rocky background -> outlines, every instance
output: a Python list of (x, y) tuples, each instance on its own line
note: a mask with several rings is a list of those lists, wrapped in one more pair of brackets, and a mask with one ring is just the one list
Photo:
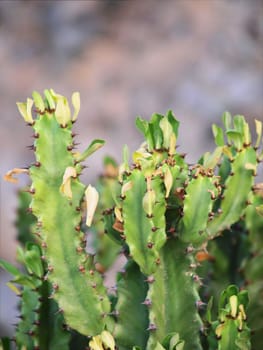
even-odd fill
[[(81, 111), (75, 130), (79, 133), (80, 148), (84, 147), (94, 138), (105, 138), (106, 146), (90, 159), (85, 182), (93, 182), (101, 167), (103, 155), (110, 154), (121, 160), (122, 146), (126, 143), (132, 151), (138, 146), (142, 139), (134, 125), (135, 116), (140, 115), (148, 119), (153, 112), (165, 113), (169, 109), (173, 109), (181, 124), (180, 150), (187, 153), (189, 162), (196, 160), (205, 150), (211, 150), (213, 146), (210, 128), (212, 122), (219, 122), (223, 111), (228, 110), (232, 113), (244, 114), (252, 124), (254, 118), (263, 120), (263, 3), (259, 0), (170, 0), (84, 0), (30, 1), (0, 0), (0, 104), (1, 108), (0, 123), (1, 163), (1, 213), (0, 253), (1, 257), (15, 262), (15, 230), (13, 226), (16, 204), (16, 187), (8, 183), (3, 183), (2, 177), (10, 168), (26, 165), (33, 161), (33, 155), (25, 147), (30, 144), (31, 131), (25, 125), (16, 108), (15, 101), (25, 101), (32, 91), (49, 87), (69, 97), (73, 91), (80, 91), (82, 100)], [(14, 320), (16, 299), (4, 284), (10, 278), (1, 271), (0, 308), (0, 336), (11, 331), (9, 326)], [(27, 184), (27, 178), (22, 178), (19, 185)]]

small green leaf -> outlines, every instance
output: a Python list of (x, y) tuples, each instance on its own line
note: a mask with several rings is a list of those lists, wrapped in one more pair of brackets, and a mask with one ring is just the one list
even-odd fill
[(148, 128), (149, 126), (148, 127), (148, 122), (144, 120), (140, 117), (137, 117), (135, 123), (138, 130), (142, 132), (145, 137), (146, 137)]
[(241, 149), (243, 144), (242, 135), (239, 131), (233, 130), (228, 130), (226, 133), (229, 141), (231, 142), (232, 141), (236, 148), (239, 150)]
[(36, 107), (38, 110), (39, 111), (42, 113), (45, 111), (45, 105), (41, 95), (36, 91), (35, 90), (32, 94), (33, 99)]
[(13, 265), (6, 261), (2, 259), (0, 259), (0, 267), (1, 267), (6, 271), (10, 273), (10, 274), (14, 276), (18, 276), (22, 275), (19, 269), (17, 268)]
[(102, 147), (105, 143), (105, 141), (100, 139), (95, 139), (95, 141), (94, 139), (82, 154), (81, 154), (76, 157), (76, 162), (81, 162), (88, 158), (91, 155), (96, 151)]
[(25, 260), (26, 266), (29, 272), (30, 273), (34, 273), (37, 277), (41, 278), (43, 275), (44, 271), (41, 259), (41, 255), (40, 248), (35, 244), (31, 243), (27, 243), (26, 247), (25, 256)]
[(52, 93), (53, 90), (50, 90), (50, 91), (46, 89), (44, 91), (44, 95), (45, 95), (48, 106), (51, 110), (54, 110), (56, 108), (54, 99)]
[(173, 129), (172, 126), (168, 120), (168, 119), (169, 118), (165, 117), (161, 119), (159, 124), (163, 134), (163, 147), (167, 149), (169, 148), (170, 143), (170, 139), (173, 133)]
[(215, 124), (212, 125), (212, 130), (215, 140), (216, 145), (220, 147), (224, 146), (225, 142), (224, 138), (224, 134), (222, 128), (219, 127)]
[(227, 131), (232, 128), (232, 118), (230, 113), (226, 111), (226, 112), (223, 113), (222, 117), (223, 123), (225, 127), (226, 131)]
[(33, 124), (34, 121), (32, 117), (32, 108), (34, 101), (32, 99), (28, 98), (26, 103), (17, 102), (17, 106), (20, 113), (23, 117), (26, 122), (30, 124)]

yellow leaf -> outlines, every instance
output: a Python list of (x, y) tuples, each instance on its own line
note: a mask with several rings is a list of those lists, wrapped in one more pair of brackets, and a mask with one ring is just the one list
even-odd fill
[(72, 199), (71, 181), (71, 178), (75, 178), (77, 177), (77, 173), (75, 168), (73, 167), (67, 167), (64, 174), (63, 179), (62, 185), (60, 187), (60, 191), (70, 199)]
[(173, 184), (173, 179), (172, 174), (168, 166), (167, 169), (165, 171), (164, 178), (164, 182), (166, 190), (166, 193), (165, 198), (168, 198)]
[(152, 216), (153, 211), (153, 207), (155, 203), (156, 197), (154, 190), (153, 191), (152, 189), (147, 191), (143, 198), (143, 208), (146, 213), (148, 216)]
[(216, 329), (215, 328), (215, 333), (218, 338), (220, 338), (222, 334), (223, 328), (224, 330), (225, 325), (223, 322), (221, 325), (220, 323)]
[(114, 350), (115, 348), (115, 342), (113, 336), (107, 331), (103, 331), (101, 334), (101, 338), (104, 346), (105, 346), (106, 349)]
[(253, 191), (255, 194), (260, 196), (263, 197), (263, 182), (261, 183), (255, 184), (253, 188)]
[(121, 192), (121, 196), (124, 197), (126, 192), (131, 189), (133, 185), (132, 181), (130, 181), (126, 183), (122, 186)]
[(86, 224), (87, 226), (91, 226), (91, 225), (99, 199), (99, 195), (96, 189), (90, 185), (89, 185), (86, 190), (85, 193), (86, 206), (87, 210), (86, 219)]
[(70, 116), (71, 114), (67, 99), (65, 97), (61, 96), (62, 97), (57, 97), (57, 104), (55, 112), (56, 120), (57, 118), (58, 123), (64, 127), (67, 125), (70, 120)]
[(89, 343), (89, 346), (91, 350), (104, 350), (102, 342), (100, 335), (96, 335), (98, 336), (94, 336)]
[(256, 127), (257, 139), (255, 146), (257, 149), (260, 145), (260, 144), (262, 133), (262, 122), (261, 122), (257, 120), (255, 120)]
[(72, 95), (72, 104), (74, 108), (74, 113), (72, 119), (72, 121), (75, 121), (76, 120), (80, 110), (80, 93), (78, 92), (74, 92)]
[(229, 299), (230, 303), (231, 311), (231, 315), (234, 319), (236, 317), (238, 304), (238, 299), (236, 295), (232, 295), (232, 297), (231, 295)]
[(115, 215), (118, 221), (122, 223), (123, 223), (123, 219), (121, 211), (121, 209), (117, 207), (115, 207), (114, 210)]
[(4, 176), (4, 180), (12, 183), (17, 183), (18, 181), (18, 179), (13, 177), (13, 175), (25, 173), (27, 174), (29, 173), (28, 169), (15, 168), (7, 172)]
[(170, 138), (169, 149), (169, 155), (174, 155), (176, 150), (176, 135), (173, 133)]
[(26, 122), (30, 124), (33, 124), (34, 121), (32, 117), (32, 108), (34, 101), (32, 99), (28, 98), (26, 103), (18, 102), (16, 103), (19, 111), (20, 113), (23, 117)]
[(16, 295), (20, 295), (20, 291), (15, 285), (10, 282), (7, 282), (6, 284), (12, 291), (16, 293)]

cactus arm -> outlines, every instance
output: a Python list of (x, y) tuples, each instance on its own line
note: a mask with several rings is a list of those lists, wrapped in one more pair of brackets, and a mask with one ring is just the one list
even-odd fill
[(147, 329), (148, 325), (148, 310), (144, 303), (147, 295), (147, 284), (145, 281), (145, 276), (141, 273), (137, 264), (132, 261), (129, 261), (126, 266), (124, 271), (120, 277), (117, 284), (118, 290), (118, 300), (115, 308), (117, 316), (117, 321), (114, 332), (114, 337), (115, 337), (120, 350), (131, 349), (133, 345), (140, 346), (143, 350), (145, 348), (148, 337), (148, 333)]
[(49, 297), (52, 291), (52, 287), (48, 281), (43, 281), (42, 286), (38, 289), (41, 297), (41, 304), (38, 311), (39, 313), (39, 323), (38, 332), (39, 342), (41, 345), (41, 349), (45, 349), (54, 350), (58, 349), (65, 350), (69, 349), (69, 344), (71, 336), (70, 332), (64, 327), (65, 323), (64, 317), (59, 311), (58, 305), (54, 299), (50, 299)]
[(184, 215), (181, 222), (180, 236), (183, 241), (195, 245), (199, 245), (203, 243), (207, 240), (207, 235), (205, 232), (207, 225), (209, 214), (212, 210), (213, 202), (212, 196), (218, 191), (213, 183), (214, 179), (212, 177), (208, 177), (204, 175), (198, 174), (191, 180), (186, 188), (186, 192), (185, 199), (183, 205)]
[(18, 323), (15, 335), (16, 344), (20, 346), (25, 346), (29, 349), (33, 349), (35, 346), (39, 345), (37, 334), (38, 330), (37, 324), (39, 319), (38, 315), (36, 311), (40, 305), (39, 298), (39, 294), (35, 291), (28, 287), (24, 287), (21, 296), (21, 321)]
[(12, 350), (11, 340), (7, 337), (4, 337), (0, 338), (0, 350)]
[[(29, 259), (26, 251), (24, 256), (27, 256), (27, 264), (26, 266), (31, 275), (22, 274), (16, 267), (0, 259), (0, 266), (13, 275), (14, 277), (9, 285), (20, 297), (20, 320), (16, 326), (15, 337), (15, 342), (19, 349), (26, 345), (28, 349), (32, 349), (39, 344), (38, 339), (38, 331), (37, 326), (39, 319), (37, 311), (40, 305), (38, 288), (41, 284), (40, 276), (35, 274), (35, 270), (40, 272), (40, 268), (34, 269), (37, 264), (34, 260), (39, 260), (40, 256), (36, 253), (34, 256), (35, 259), (31, 259), (31, 252), (29, 252)], [(13, 287), (13, 283), (20, 284), (21, 288), (20, 291), (15, 287)], [(35, 246), (37, 249), (39, 253), (39, 248)]]
[(245, 262), (244, 273), (247, 283), (246, 287), (249, 293), (250, 298), (250, 302), (248, 306), (248, 314), (249, 316), (248, 323), (251, 330), (251, 338), (252, 348), (256, 349), (262, 347), (263, 317), (263, 302), (262, 298), (263, 290), (262, 276), (263, 266), (263, 241), (262, 237), (263, 227), (263, 219), (257, 211), (257, 207), (263, 204), (263, 197), (258, 195), (253, 195), (251, 199), (251, 204), (246, 208), (245, 217), (246, 226), (249, 231), (248, 237), (250, 244), (250, 250), (251, 258)]
[[(125, 192), (125, 198), (123, 201), (122, 210), (122, 214), (124, 222), (124, 233), (126, 238), (126, 242), (130, 249), (130, 253), (133, 258), (139, 265), (143, 273), (147, 275), (151, 274), (156, 268), (156, 264), (159, 254), (158, 252), (166, 240), (165, 229), (165, 224), (164, 213), (165, 209), (164, 198), (159, 195), (161, 192), (160, 188), (161, 184), (160, 179), (156, 177), (156, 178), (152, 180), (152, 189), (159, 197), (155, 199), (157, 203), (149, 203), (152, 199), (145, 199), (149, 202), (145, 204), (153, 205), (152, 211), (146, 213), (144, 204), (143, 200), (147, 192), (146, 182), (143, 173), (135, 169), (129, 177), (129, 180), (132, 184), (132, 188)], [(155, 227), (158, 228), (158, 234), (155, 234)]]
[(213, 220), (208, 223), (208, 233), (212, 236), (226, 229), (239, 220), (240, 216), (242, 216), (247, 205), (246, 203), (254, 181), (253, 173), (251, 169), (246, 168), (246, 164), (251, 164), (256, 167), (257, 163), (256, 154), (253, 148), (247, 148), (240, 151), (236, 156), (232, 164), (232, 176), (228, 177), (225, 183), (226, 188), (223, 194), (224, 198), (222, 199), (220, 208), (222, 212), (216, 214)]
[(251, 348), (250, 339), (250, 331), (247, 325), (246, 320), (246, 312), (248, 301), (247, 291), (238, 292), (238, 288), (234, 285), (230, 285), (226, 290), (222, 292), (219, 303), (219, 323), (215, 329), (215, 333), (218, 339), (218, 350), (241, 350), (245, 349), (249, 350)]
[(199, 299), (197, 288), (199, 283), (195, 281), (198, 278), (190, 267), (193, 262), (193, 258), (191, 254), (187, 252), (187, 244), (175, 239), (170, 239), (162, 249), (161, 252), (160, 263), (149, 284), (149, 290), (147, 298), (151, 303), (149, 307), (149, 316), (150, 322), (149, 326), (150, 332), (150, 336), (147, 345), (147, 350), (151, 350), (155, 349), (156, 343), (163, 340), (168, 333), (176, 332), (180, 335), (180, 339), (185, 341), (185, 350), (201, 349), (199, 334), (202, 324), (197, 307)]
[[(71, 327), (86, 335), (94, 335), (99, 333), (103, 330), (110, 306), (107, 300), (106, 291), (102, 285), (102, 279), (95, 270), (92, 257), (87, 256), (83, 247), (84, 235), (80, 230), (81, 214), (79, 210), (84, 194), (85, 188), (76, 177), (71, 179), (72, 200), (61, 192), (61, 187), (64, 174), (68, 167), (74, 167), (75, 160), (72, 151), (73, 141), (71, 129), (72, 124), (68, 119), (68, 107), (66, 111), (65, 119), (60, 113), (58, 117), (52, 108), (51, 94), (46, 102), (49, 107), (45, 112), (38, 115), (34, 122), (33, 127), (35, 134), (36, 163), (30, 167), (30, 174), (34, 191), (33, 198), (31, 205), (33, 213), (37, 218), (41, 227), (40, 234), (42, 238), (43, 255), (46, 257), (49, 267), (48, 279), (53, 285), (53, 291), (52, 295), (59, 302), (59, 307), (63, 310), (66, 321)], [(81, 169), (80, 165), (76, 166), (77, 178)], [(58, 124), (63, 119), (63, 125)]]

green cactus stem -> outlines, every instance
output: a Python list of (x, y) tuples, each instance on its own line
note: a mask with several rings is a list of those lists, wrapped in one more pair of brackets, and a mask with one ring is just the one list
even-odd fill
[(148, 287), (145, 276), (141, 273), (137, 264), (133, 261), (129, 261), (122, 272), (120, 274), (117, 283), (117, 293), (118, 299), (115, 307), (116, 321), (116, 325), (113, 333), (120, 350), (131, 349), (136, 345), (145, 350), (149, 334), (148, 327), (148, 313), (147, 300), (146, 298)]
[(166, 244), (161, 251), (160, 265), (154, 274), (148, 278), (149, 284), (149, 291), (147, 297), (149, 301), (149, 323), (148, 328), (150, 331), (150, 336), (147, 345), (147, 350), (151, 350), (155, 349), (157, 342), (161, 342), (167, 334), (174, 332), (180, 334), (180, 338), (185, 341), (184, 349), (202, 349), (199, 335), (202, 328), (202, 322), (198, 313), (201, 305), (203, 304), (198, 294), (198, 289), (200, 285), (201, 281), (199, 277), (192, 266), (194, 262), (193, 251), (184, 243), (177, 239), (171, 238)]
[(226, 290), (222, 292), (220, 299), (219, 308), (219, 321), (215, 325), (215, 333), (218, 340), (218, 350), (230, 350), (245, 349), (249, 350), (251, 348), (250, 339), (250, 331), (247, 325), (246, 319), (247, 319), (246, 313), (248, 302), (248, 296), (246, 291), (239, 292), (237, 287), (231, 284)]
[[(96, 271), (92, 257), (85, 253), (85, 235), (80, 229), (82, 219), (80, 209), (86, 188), (78, 179), (82, 169), (80, 162), (86, 157), (73, 152), (74, 144), (72, 132), (72, 124), (75, 120), (79, 107), (78, 94), (73, 94), (72, 101), (75, 111), (74, 115), (71, 119), (68, 102), (63, 96), (55, 94), (53, 90), (45, 90), (45, 100), (37, 93), (33, 94), (34, 102), (38, 112), (36, 119), (32, 119), (29, 111), (32, 106), (32, 102), (18, 105), (26, 107), (26, 112), (21, 110), (25, 120), (33, 126), (35, 140), (34, 145), (36, 161), (29, 169), (32, 184), (31, 191), (33, 199), (30, 207), (33, 213), (38, 218), (39, 231), (42, 241), (43, 254), (48, 262), (48, 271), (47, 277), (53, 287), (52, 296), (58, 301), (60, 309), (63, 311), (66, 322), (74, 329), (85, 335), (96, 335), (102, 331), (107, 321), (110, 306), (101, 277)], [(91, 214), (87, 211), (87, 220), (90, 221), (94, 210), (93, 199), (89, 199), (88, 210), (92, 208)], [(98, 140), (92, 143), (91, 149), (101, 147), (102, 141)], [(95, 192), (88, 188), (88, 189), (92, 196)]]

